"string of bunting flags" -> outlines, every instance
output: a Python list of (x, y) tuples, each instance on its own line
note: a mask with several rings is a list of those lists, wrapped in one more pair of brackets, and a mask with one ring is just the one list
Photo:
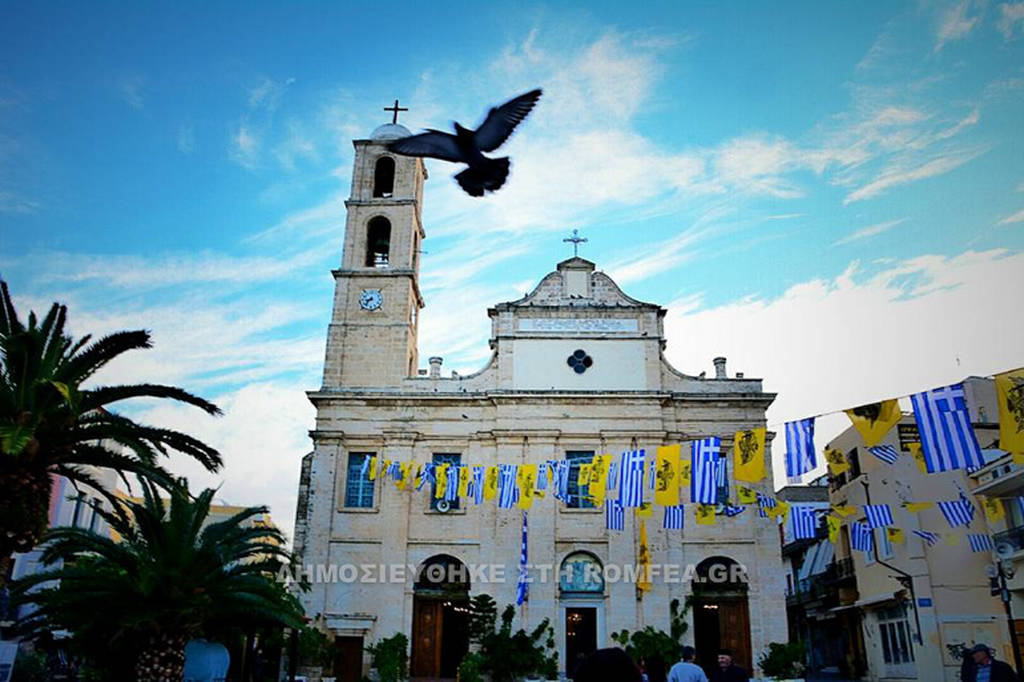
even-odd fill
[[(604, 510), (608, 530), (623, 531), (626, 509), (633, 509), (639, 518), (653, 518), (653, 504), (662, 507), (662, 528), (682, 531), (686, 514), (685, 490), (697, 524), (713, 525), (719, 516), (736, 517), (755, 504), (758, 517), (789, 523), (794, 539), (815, 539), (823, 516), (830, 541), (836, 542), (842, 525), (853, 515), (864, 519), (849, 522), (851, 548), (864, 552), (873, 551), (874, 531), (882, 529), (890, 543), (903, 543), (904, 531), (896, 527), (892, 507), (886, 504), (834, 505), (827, 509), (786, 502), (758, 489), (765, 483), (766, 426), (736, 431), (732, 443), (732, 468), (722, 452), (722, 438), (713, 435), (684, 443), (629, 450), (616, 457), (609, 454), (594, 455), (589, 461), (562, 459), (533, 464), (466, 465), (453, 462), (404, 463), (375, 456), (364, 458), (360, 475), (369, 480), (390, 479), (398, 490), (421, 490), (428, 485), (437, 500), (472, 499), (477, 506), (494, 501), (499, 508), (531, 509), (533, 502), (547, 494), (564, 504)], [(963, 384), (954, 384), (909, 395), (920, 441), (906, 444), (922, 474), (933, 474), (957, 469), (974, 470), (984, 465), (982, 450), (968, 414)], [(1012, 454), (1015, 462), (1024, 466), (1024, 367), (994, 376), (999, 406), (999, 449)], [(895, 465), (902, 455), (896, 448), (882, 442), (903, 416), (896, 397), (876, 403), (844, 410), (872, 455), (887, 465)], [(796, 478), (818, 467), (814, 437), (815, 416), (784, 423), (786, 477)], [(951, 530), (969, 527), (976, 515), (976, 506), (961, 489), (956, 500), (904, 502), (901, 506), (915, 514), (936, 505)], [(987, 520), (996, 522), (1006, 514), (999, 500), (1010, 499), (1024, 512), (1024, 498), (985, 497), (981, 501)], [(909, 531), (931, 548), (942, 538), (949, 545), (961, 544), (959, 534), (917, 529)], [(851, 469), (842, 452), (825, 448), (824, 457), (829, 474), (835, 477)], [(987, 534), (967, 533), (968, 544), (973, 552), (990, 551), (993, 542)], [(729, 494), (729, 469), (736, 484), (734, 497)]]

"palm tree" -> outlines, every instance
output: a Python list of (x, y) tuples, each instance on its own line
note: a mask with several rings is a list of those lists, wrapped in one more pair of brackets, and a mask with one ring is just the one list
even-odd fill
[(0, 281), (0, 589), (4, 584), (12, 553), (30, 550), (46, 530), (52, 475), (64, 476), (77, 486), (84, 483), (110, 499), (111, 492), (98, 483), (92, 472), (96, 467), (116, 470), (124, 480), (131, 473), (167, 484), (173, 481), (155, 460), (172, 449), (195, 458), (213, 472), (222, 465), (218, 451), (181, 432), (140, 424), (110, 411), (108, 406), (119, 401), (139, 397), (168, 399), (193, 405), (214, 416), (221, 413), (215, 405), (176, 387), (152, 384), (117, 385), (83, 388), (83, 384), (108, 363), (127, 351), (152, 347), (148, 331), (120, 331), (93, 341), (88, 335), (76, 340), (65, 333), (66, 307), (55, 302), (41, 321), (31, 312), (26, 326), (17, 316), (6, 282)]
[[(28, 633), (54, 629), (70, 630), (77, 645), (92, 660), (107, 667), (107, 679), (133, 679), (149, 682), (181, 682), (183, 671), (185, 642), (194, 637), (222, 632), (231, 627), (278, 625), (302, 628), (302, 610), (297, 600), (274, 578), (283, 563), (291, 560), (278, 529), (250, 521), (268, 511), (263, 507), (246, 508), (226, 520), (209, 524), (210, 504), (215, 491), (209, 488), (193, 499), (184, 487), (173, 488), (169, 500), (159, 498), (155, 485), (143, 483), (144, 497), (141, 501), (125, 500), (112, 512), (99, 511), (120, 540), (76, 528), (55, 528), (48, 533), (42, 559), (45, 563), (64, 562), (61, 567), (23, 579), (14, 584), (15, 602), (36, 604), (39, 608), (20, 624)], [(46, 587), (47, 582), (60, 580), (57, 587)]]

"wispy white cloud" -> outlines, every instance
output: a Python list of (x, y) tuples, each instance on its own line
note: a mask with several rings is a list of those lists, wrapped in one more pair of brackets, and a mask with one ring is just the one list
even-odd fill
[[(672, 303), (664, 323), (669, 344), (666, 353), (673, 365), (690, 374), (710, 367), (711, 357), (728, 356), (730, 372), (741, 371), (749, 377), (765, 377), (765, 389), (779, 394), (767, 415), (771, 424), (898, 396), (957, 381), (969, 375), (985, 375), (1020, 365), (1020, 349), (1024, 341), (1024, 318), (1005, 315), (1005, 292), (1020, 290), (1024, 284), (1024, 254), (994, 250), (983, 252), (968, 252), (952, 257), (929, 255), (891, 262), (872, 272), (855, 262), (837, 276), (801, 282), (775, 298), (751, 297), (708, 309), (692, 296)], [(819, 445), (832, 436), (835, 431), (817, 433)]]
[(118, 89), (121, 99), (133, 109), (140, 110), (144, 108), (145, 104), (144, 89), (147, 80), (140, 76), (128, 76), (121, 79), (118, 85)]
[(833, 246), (841, 245), (875, 236), (884, 232), (906, 221), (906, 218), (874, 224), (853, 232), (841, 238), (833, 243)]
[(912, 165), (907, 161), (898, 161), (886, 168), (873, 180), (867, 184), (849, 193), (843, 200), (844, 205), (863, 200), (873, 197), (892, 187), (940, 175), (951, 171), (972, 160), (986, 151), (983, 149), (967, 152), (952, 153), (932, 158), (918, 165)]
[(1024, 2), (1016, 3), (1004, 3), (999, 5), (1000, 15), (997, 21), (997, 27), (1007, 41), (1014, 38), (1017, 29), (1024, 25)]
[(979, 24), (979, 16), (968, 16), (970, 4), (968, 0), (964, 0), (946, 11), (941, 18), (937, 33), (936, 42), (934, 50), (938, 53), (947, 43), (964, 38)]
[(237, 127), (231, 139), (231, 145), (230, 149), (232, 158), (241, 165), (247, 168), (255, 167), (258, 159), (261, 145), (261, 139), (258, 133), (246, 122), (242, 122)]
[(1023, 209), (1013, 214), (1002, 219), (998, 223), (998, 225), (1004, 225), (1021, 222), (1024, 222), (1024, 209)]
[(38, 202), (32, 200), (21, 196), (11, 191), (4, 190), (0, 190), (0, 213), (9, 213), (26, 214), (35, 213), (39, 208)]

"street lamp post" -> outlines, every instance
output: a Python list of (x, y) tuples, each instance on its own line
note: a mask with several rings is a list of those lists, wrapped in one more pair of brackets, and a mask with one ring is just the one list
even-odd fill
[(1012, 614), (1011, 597), (1010, 591), (1007, 586), (1007, 580), (1013, 579), (1015, 572), (1012, 566), (1001, 560), (997, 560), (994, 564), (990, 564), (985, 571), (990, 580), (990, 591), (993, 596), (998, 594), (1003, 602), (1007, 620), (1008, 632), (1010, 638), (1016, 669), (1019, 674), (1022, 670), (1022, 661), (1020, 648), (1017, 637)]

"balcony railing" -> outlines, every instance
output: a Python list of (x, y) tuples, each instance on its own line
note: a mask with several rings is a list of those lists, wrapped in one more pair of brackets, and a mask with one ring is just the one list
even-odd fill
[(1011, 546), (1013, 552), (1021, 551), (1024, 547), (1024, 527), (1015, 527), (1002, 532), (998, 533), (993, 536), (993, 543), (998, 548), (1000, 544), (1007, 544)]
[(836, 568), (835, 581), (841, 581), (855, 577), (855, 567), (852, 557), (848, 557), (834, 561), (834, 563)]
[(799, 580), (793, 587), (787, 590), (787, 605), (795, 605), (826, 598), (835, 594), (835, 590), (832, 586), (836, 578), (836, 565), (833, 563), (828, 566), (824, 572)]

